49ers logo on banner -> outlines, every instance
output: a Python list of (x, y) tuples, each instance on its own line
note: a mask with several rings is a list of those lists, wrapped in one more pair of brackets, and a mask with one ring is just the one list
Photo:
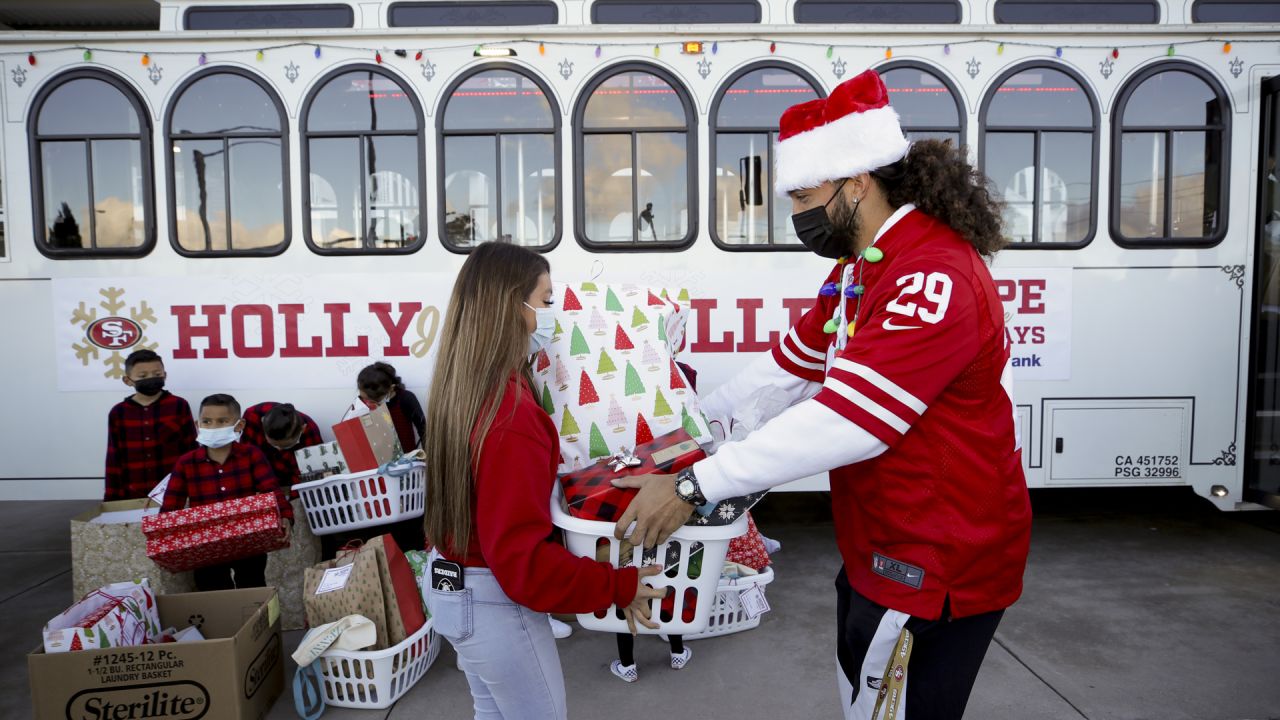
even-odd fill
[[(64, 316), (64, 320), (81, 332), (80, 336), (70, 343), (70, 348), (82, 367), (96, 366), (103, 369), (102, 376), (109, 379), (120, 379), (124, 373), (124, 360), (128, 353), (138, 349), (155, 349), (157, 345), (147, 339), (145, 334), (149, 326), (158, 322), (154, 312), (145, 300), (131, 307), (125, 298), (126, 289), (110, 286), (96, 289), (96, 298), (87, 302), (82, 300)], [(127, 309), (128, 317), (121, 314)]]

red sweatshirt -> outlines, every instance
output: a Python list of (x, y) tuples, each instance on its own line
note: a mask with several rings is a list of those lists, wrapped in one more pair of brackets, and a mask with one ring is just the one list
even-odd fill
[(549, 507), (559, 461), (559, 442), (556, 428), (523, 379), (513, 374), (506, 387), (503, 399), (483, 446), (474, 478), (472, 539), (465, 554), (441, 547), (443, 556), (460, 560), (467, 567), (489, 567), (503, 590), (513, 601), (537, 612), (591, 613), (615, 604), (626, 607), (635, 596), (638, 577), (636, 567), (616, 569), (609, 564), (574, 555), (552, 539), (553, 529)]

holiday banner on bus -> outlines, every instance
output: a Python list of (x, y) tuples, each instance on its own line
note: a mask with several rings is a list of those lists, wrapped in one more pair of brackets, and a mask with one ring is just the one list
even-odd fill
[(1071, 268), (1001, 268), (993, 271), (997, 292), (1005, 308), (1006, 335), (1010, 344), (1015, 380), (1069, 380), (1071, 375), (1072, 273)]
[[(85, 278), (53, 280), (53, 306), (59, 389), (65, 391), (119, 390), (126, 355), (141, 348), (155, 349), (165, 360), (171, 389), (240, 389), (350, 388), (359, 369), (377, 358), (391, 362), (412, 387), (426, 385), (454, 276), (446, 273)], [(745, 273), (696, 273), (669, 284), (657, 277), (635, 279), (638, 285), (662, 291), (690, 308), (683, 358), (695, 367), (707, 388), (724, 381), (758, 353), (767, 351), (812, 304), (814, 296), (802, 281), (783, 284), (764, 274), (755, 281)], [(996, 271), (997, 288), (1005, 308), (1017, 379), (1058, 380), (1070, 377), (1071, 270), (1010, 269)]]

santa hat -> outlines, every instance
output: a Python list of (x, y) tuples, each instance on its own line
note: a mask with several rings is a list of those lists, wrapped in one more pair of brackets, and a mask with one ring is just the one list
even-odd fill
[(909, 145), (902, 132), (897, 112), (889, 106), (887, 90), (877, 72), (867, 70), (836, 87), (829, 97), (810, 101), (790, 107), (782, 114), (776, 154), (775, 188), (779, 196), (798, 189), (817, 187), (824, 182), (853, 176), (891, 164), (906, 155)]

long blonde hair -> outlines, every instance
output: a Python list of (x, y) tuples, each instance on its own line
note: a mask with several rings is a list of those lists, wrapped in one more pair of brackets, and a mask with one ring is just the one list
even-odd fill
[(464, 264), (455, 283), (445, 319), (428, 400), (424, 445), (427, 467), (424, 524), (426, 535), (433, 544), (465, 553), (471, 538), (471, 508), (474, 474), (486, 435), (492, 426), (511, 374), (519, 371), (528, 378), (528, 332), (522, 305), (536, 288), (541, 275), (550, 272), (548, 260), (534, 252), (508, 243), (487, 242), (474, 249)]

